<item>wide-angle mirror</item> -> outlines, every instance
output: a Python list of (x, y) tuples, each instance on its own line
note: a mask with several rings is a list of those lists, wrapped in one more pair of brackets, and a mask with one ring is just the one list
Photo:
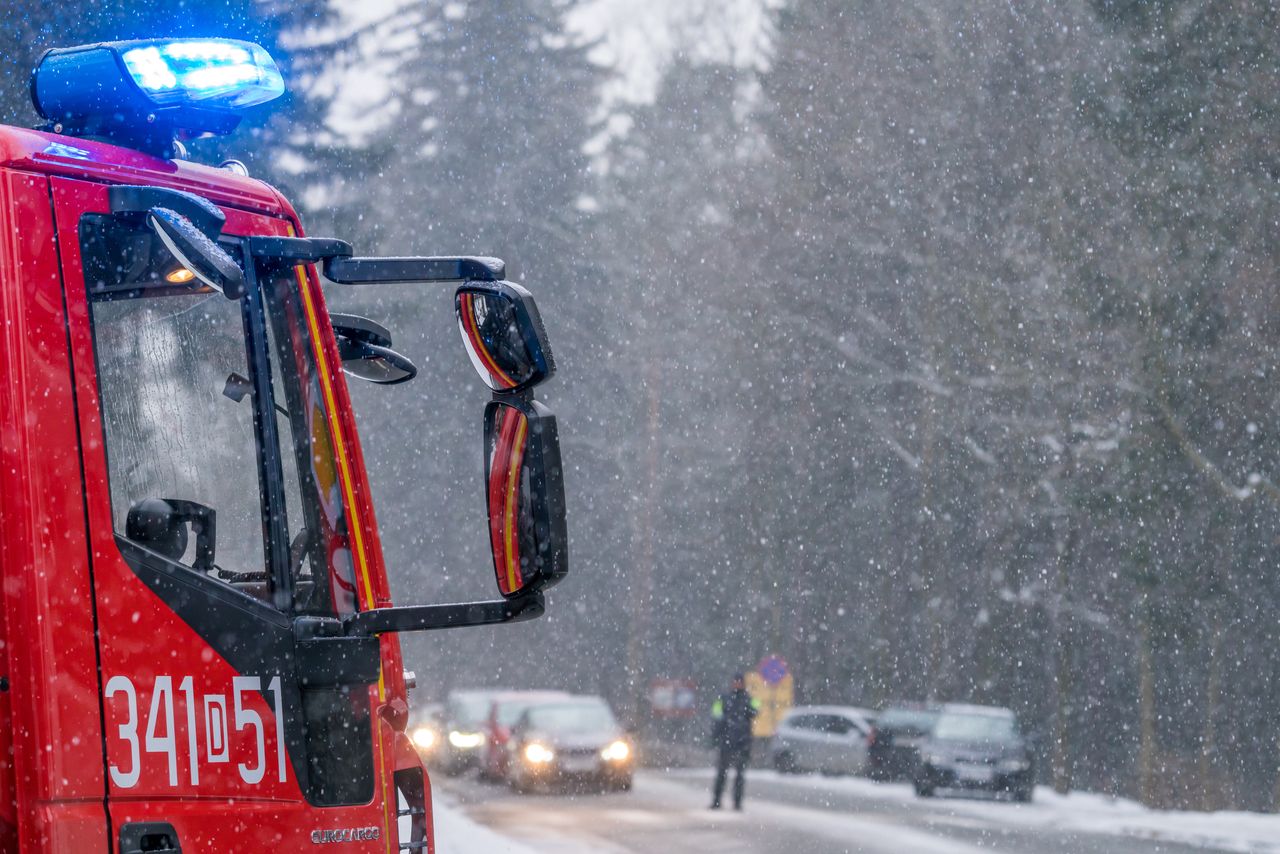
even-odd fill
[(165, 279), (173, 285), (197, 281), (221, 292), (230, 299), (239, 299), (245, 291), (245, 275), (235, 260), (202, 232), (185, 216), (167, 208), (153, 207), (147, 212), (146, 223), (175, 258), (177, 265), (165, 274)]
[(349, 375), (370, 382), (387, 385), (405, 382), (417, 376), (417, 368), (408, 358), (390, 348), (392, 343), (390, 332), (386, 328), (371, 320), (357, 315), (333, 313), (331, 319), (344, 371)]
[(494, 391), (508, 393), (528, 388), (554, 375), (555, 367), (550, 346), (534, 299), (528, 291), (512, 282), (469, 282), (459, 287), (455, 297), (455, 306), (461, 335), (469, 357), (483, 381)]

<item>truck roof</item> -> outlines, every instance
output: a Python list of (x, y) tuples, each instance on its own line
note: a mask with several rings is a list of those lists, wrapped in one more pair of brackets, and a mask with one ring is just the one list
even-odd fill
[(274, 188), (264, 182), (234, 173), (229, 170), (180, 160), (164, 160), (139, 151), (101, 142), (39, 131), (0, 125), (0, 166), (33, 172), (114, 184), (146, 184), (194, 192), (216, 203), (276, 215), (294, 215), (291, 206)]

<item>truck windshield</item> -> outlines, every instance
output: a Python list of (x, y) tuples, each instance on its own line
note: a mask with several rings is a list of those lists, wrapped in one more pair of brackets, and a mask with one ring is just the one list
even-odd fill
[[(293, 270), (267, 276), (240, 301), (182, 282), (174, 258), (145, 228), (90, 214), (80, 223), (83, 264), (90, 301), (115, 533), (189, 569), (281, 609), (307, 613), (346, 614), (356, 610), (354, 576), (326, 406), (319, 387), (314, 350)], [(168, 539), (155, 533), (138, 513), (154, 498), (212, 520), (212, 560), (201, 560), (196, 526)], [(265, 431), (260, 412), (273, 412), (275, 430)], [(274, 499), (268, 484), (274, 477), (282, 484)], [(274, 538), (288, 545), (272, 557)], [(255, 401), (259, 392), (269, 398), (263, 407)]]

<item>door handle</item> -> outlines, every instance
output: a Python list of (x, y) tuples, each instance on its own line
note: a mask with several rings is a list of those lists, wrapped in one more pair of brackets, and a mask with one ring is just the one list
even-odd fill
[(181, 854), (181, 849), (176, 832), (171, 824), (163, 822), (136, 822), (123, 825), (120, 832), (120, 854)]

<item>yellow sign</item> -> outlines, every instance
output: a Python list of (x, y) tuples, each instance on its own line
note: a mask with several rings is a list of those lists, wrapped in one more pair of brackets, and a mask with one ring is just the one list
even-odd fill
[(778, 723), (794, 703), (794, 680), (789, 672), (774, 684), (769, 684), (759, 672), (752, 671), (745, 674), (745, 682), (747, 690), (758, 706), (757, 714), (753, 722), (753, 736), (759, 738), (770, 737), (775, 733)]

